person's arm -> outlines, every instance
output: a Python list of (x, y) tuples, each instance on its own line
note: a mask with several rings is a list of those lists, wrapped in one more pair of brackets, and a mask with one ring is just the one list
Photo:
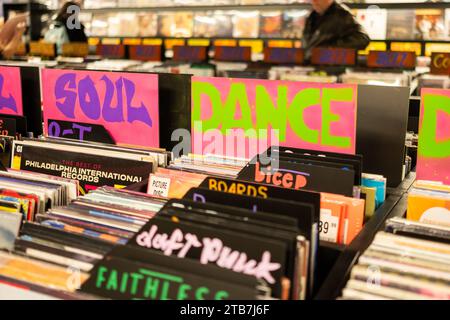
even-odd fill
[(23, 23), (17, 26), (13, 37), (9, 43), (5, 46), (1, 52), (3, 58), (8, 59), (12, 57), (15, 53), (22, 42), (22, 38), (23, 34), (26, 29), (26, 25)]
[(22, 13), (24, 14), (19, 14), (9, 19), (5, 22), (3, 26), (0, 30), (0, 48), (5, 48), (13, 39), (16, 35), (16, 30), (19, 24), (20, 25), (25, 24), (29, 15), (28, 13)]

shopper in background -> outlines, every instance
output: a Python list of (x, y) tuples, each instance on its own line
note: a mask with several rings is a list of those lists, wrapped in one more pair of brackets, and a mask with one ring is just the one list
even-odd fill
[(58, 53), (61, 53), (63, 43), (76, 42), (87, 42), (87, 37), (85, 33), (85, 27), (78, 21), (78, 14), (80, 11), (80, 5), (76, 2), (70, 1), (65, 3), (59, 11), (53, 18), (48, 30), (45, 35), (44, 40), (47, 42), (51, 42), (57, 44)]
[(316, 47), (334, 47), (351, 48), (361, 50), (365, 49), (369, 43), (370, 39), (364, 31), (362, 27), (348, 10), (333, 0), (311, 0), (313, 10), (307, 19), (303, 36), (303, 47), (305, 51), (305, 56), (308, 60), (311, 55), (311, 50)]
[(26, 23), (28, 16), (28, 12), (23, 14), (18, 14), (11, 18), (6, 21), (0, 28), (0, 58), (7, 59), (11, 58), (14, 54), (22, 42), (22, 37), (26, 29)]

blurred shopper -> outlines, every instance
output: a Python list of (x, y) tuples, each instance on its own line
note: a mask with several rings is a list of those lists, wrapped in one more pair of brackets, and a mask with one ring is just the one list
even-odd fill
[(348, 10), (333, 0), (311, 0), (313, 10), (307, 19), (303, 37), (303, 46), (306, 58), (309, 59), (311, 55), (311, 49), (318, 47), (333, 47), (352, 48), (362, 50), (366, 48), (369, 43), (370, 39), (364, 31), (362, 27)]
[(19, 14), (7, 20), (0, 28), (0, 58), (7, 59), (11, 58), (19, 47), (22, 42), (22, 37), (26, 29), (26, 24), (28, 16), (28, 12), (23, 14)]
[(44, 39), (47, 42), (51, 42), (56, 44), (60, 54), (63, 43), (76, 42), (87, 42), (87, 37), (85, 33), (85, 27), (80, 22), (78, 18), (78, 14), (80, 11), (80, 5), (76, 2), (70, 1), (65, 3), (58, 13), (55, 14), (47, 32), (46, 33)]

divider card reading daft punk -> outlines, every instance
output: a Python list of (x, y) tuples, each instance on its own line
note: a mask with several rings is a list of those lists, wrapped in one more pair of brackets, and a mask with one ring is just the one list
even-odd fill
[[(85, 135), (89, 134), (93, 129), (93, 125), (103, 125), (117, 144), (124, 144), (158, 148), (159, 144), (159, 120), (158, 77), (152, 74), (87, 71), (44, 69), (42, 73), (42, 84), (45, 130), (46, 134), (52, 136), (73, 138), (73, 133), (78, 133), (78, 139), (83, 140)], [(73, 129), (62, 128), (58, 121), (73, 122)]]
[(357, 85), (309, 83), (247, 79), (233, 79), (192, 77), (192, 151), (197, 154), (214, 154), (250, 158), (264, 151), (271, 145), (276, 145), (351, 154), (355, 154), (357, 99)]

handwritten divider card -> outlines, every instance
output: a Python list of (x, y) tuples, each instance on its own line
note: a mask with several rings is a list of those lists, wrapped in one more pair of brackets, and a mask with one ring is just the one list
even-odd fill
[(445, 184), (450, 185), (450, 90), (434, 89), (422, 89), (421, 93), (422, 97), (419, 127), (418, 162), (417, 165), (417, 179), (443, 182)]
[(262, 237), (248, 234), (244, 235), (235, 231), (218, 229), (201, 224), (194, 224), (177, 217), (177, 224), (168, 218), (171, 214), (160, 211), (161, 216), (156, 217), (147, 223), (128, 244), (134, 246), (159, 251), (168, 256), (176, 256), (181, 259), (194, 259), (203, 265), (212, 264), (222, 268), (249, 275), (254, 276), (258, 279), (263, 280), (271, 286), (276, 296), (281, 297), (281, 279), (285, 272), (287, 247), (282, 241), (269, 240)]
[(88, 132), (92, 129), (89, 125), (101, 125), (106, 129), (117, 144), (124, 144), (148, 147), (159, 147), (159, 111), (158, 76), (150, 74), (89, 71), (62, 70), (58, 69), (43, 69), (42, 74), (42, 85), (45, 133), (49, 135), (49, 120), (72, 122), (87, 125), (83, 130)]
[(192, 77), (192, 151), (197, 154), (215, 154), (245, 158), (249, 159), (273, 145), (343, 153), (355, 155), (357, 98), (357, 85), (309, 83), (247, 79)]
[(22, 89), (20, 71), (20, 67), (14, 67), (0, 66), (0, 114), (4, 114), (13, 115), (23, 116)]
[(433, 52), (431, 57), (430, 72), (432, 74), (441, 75), (445, 75), (450, 76), (450, 52), (442, 53)]

